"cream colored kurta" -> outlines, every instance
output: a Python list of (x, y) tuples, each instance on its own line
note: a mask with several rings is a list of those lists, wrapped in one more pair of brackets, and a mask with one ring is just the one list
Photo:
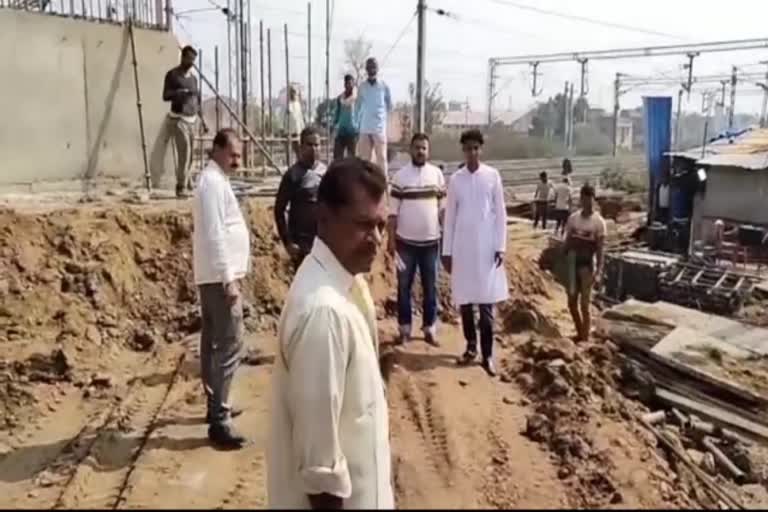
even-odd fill
[(481, 163), (477, 171), (471, 172), (464, 166), (451, 176), (447, 195), (443, 241), (443, 255), (452, 257), (452, 267), (451, 280), (454, 305), (477, 304), (494, 304), (508, 299), (508, 287), (506, 273), (503, 265), (497, 267), (494, 254), (506, 252), (506, 212), (502, 180), (497, 169)]
[(316, 237), (312, 251), (300, 266), (287, 297), (278, 330), (279, 351), (273, 379), (272, 425), (268, 450), (268, 508), (289, 509), (310, 509), (308, 495), (326, 493), (344, 498), (344, 508), (371, 509), (390, 509), (394, 507), (392, 486), (387, 404), (378, 359), (375, 309), (365, 279), (348, 274), (322, 240)]

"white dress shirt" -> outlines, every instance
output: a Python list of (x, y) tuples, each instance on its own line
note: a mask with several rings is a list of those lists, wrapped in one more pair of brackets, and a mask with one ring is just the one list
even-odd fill
[(194, 195), (193, 210), (194, 229), (193, 236), (193, 266), (196, 285), (216, 283), (226, 284), (245, 276), (249, 268), (250, 252), (249, 232), (235, 195), (228, 178), (214, 161), (211, 159), (200, 175)]
[(353, 276), (345, 270), (322, 240), (316, 238), (311, 252), (300, 266), (287, 297), (278, 329), (279, 354), (275, 365), (270, 440), (268, 447), (268, 509), (310, 509), (309, 495), (330, 494), (344, 499), (344, 509), (391, 509), (394, 505), (392, 486), (387, 404), (379, 364), (374, 304), (363, 275)]

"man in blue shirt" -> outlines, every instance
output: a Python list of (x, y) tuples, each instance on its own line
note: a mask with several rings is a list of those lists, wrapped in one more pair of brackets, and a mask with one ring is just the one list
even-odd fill
[(356, 154), (356, 147), (358, 140), (358, 131), (355, 120), (355, 103), (357, 98), (355, 94), (355, 83), (352, 75), (348, 74), (344, 76), (344, 92), (337, 97), (335, 111), (335, 117), (333, 125), (335, 134), (333, 154), (333, 160), (337, 160), (345, 157), (354, 157)]
[(391, 96), (389, 88), (383, 81), (377, 79), (378, 69), (378, 64), (375, 58), (371, 57), (366, 60), (366, 70), (369, 78), (359, 86), (356, 108), (360, 138), (358, 146), (358, 153), (361, 158), (377, 163), (387, 174), (387, 127), (388, 115), (392, 108)]

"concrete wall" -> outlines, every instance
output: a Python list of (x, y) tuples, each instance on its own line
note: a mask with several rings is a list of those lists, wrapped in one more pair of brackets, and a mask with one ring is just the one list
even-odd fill
[(727, 223), (734, 224), (751, 224), (768, 226), (768, 171), (748, 171), (743, 169), (722, 167), (715, 167), (707, 170), (707, 179), (706, 194), (696, 196), (694, 203), (694, 237), (699, 238), (704, 235), (710, 224), (716, 219), (721, 219)]
[[(0, 167), (0, 185), (81, 179), (85, 177), (113, 177), (139, 179), (144, 174), (130, 43), (126, 27), (0, 8), (0, 153), (3, 157)], [(147, 145), (149, 153), (167, 108), (161, 98), (164, 73), (178, 62), (178, 48), (175, 36), (166, 32), (138, 28), (134, 30)]]

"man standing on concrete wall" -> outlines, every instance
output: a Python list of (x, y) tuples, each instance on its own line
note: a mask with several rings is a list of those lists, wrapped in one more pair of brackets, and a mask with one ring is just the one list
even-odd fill
[[(168, 71), (165, 77), (162, 96), (164, 101), (170, 102), (170, 111), (163, 122), (152, 152), (151, 161), (152, 182), (153, 188), (158, 188), (165, 171), (165, 157), (169, 141), (173, 139), (175, 148), (176, 168), (176, 195), (180, 198), (185, 196), (187, 188), (187, 173), (192, 161), (194, 130), (200, 111), (198, 82), (192, 71), (197, 54), (196, 50), (192, 46), (187, 46), (182, 49), (180, 65)], [(202, 119), (204, 132), (208, 131), (207, 127)]]
[(355, 105), (357, 98), (355, 91), (355, 81), (352, 75), (346, 74), (344, 78), (344, 92), (339, 95), (336, 100), (335, 116), (333, 124), (333, 129), (335, 133), (333, 152), (333, 160), (338, 160), (347, 157), (354, 157), (356, 154), (356, 148), (358, 140), (358, 130), (355, 124)]
[(228, 128), (218, 132), (214, 138), (211, 160), (201, 174), (195, 192), (193, 208), (193, 265), (195, 282), (199, 289), (202, 323), (200, 353), (202, 378), (208, 406), (209, 439), (213, 444), (226, 448), (240, 448), (246, 440), (232, 428), (231, 419), (234, 414), (228, 402), (232, 380), (240, 362), (243, 339), (243, 305), (241, 291), (241, 283), (249, 268), (250, 254), (249, 231), (228, 178), (239, 167), (241, 156), (241, 143), (235, 131)]
[(359, 86), (355, 109), (358, 120), (359, 132), (358, 154), (361, 158), (377, 163), (387, 175), (388, 166), (387, 157), (387, 137), (388, 115), (392, 108), (390, 89), (385, 83), (377, 78), (378, 72), (378, 64), (375, 58), (371, 57), (366, 62), (367, 79)]

